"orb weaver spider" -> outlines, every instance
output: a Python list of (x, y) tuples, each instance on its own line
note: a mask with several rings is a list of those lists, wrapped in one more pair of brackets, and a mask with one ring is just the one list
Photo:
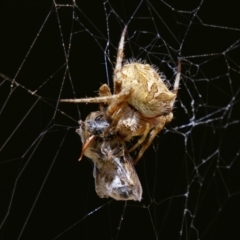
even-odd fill
[(103, 84), (100, 88), (98, 97), (77, 99), (61, 99), (60, 102), (83, 103), (94, 103), (107, 104), (107, 109), (103, 111), (111, 125), (109, 127), (106, 131), (112, 130), (121, 137), (123, 141), (129, 141), (134, 137), (139, 137), (139, 138), (135, 145), (129, 149), (129, 153), (141, 145), (141, 148), (133, 163), (136, 164), (142, 156), (145, 151), (150, 145), (157, 134), (164, 128), (165, 124), (171, 122), (173, 115), (172, 111), (179, 87), (181, 72), (181, 61), (179, 58), (177, 72), (172, 90), (169, 90), (161, 74), (153, 67), (148, 64), (142, 63), (135, 61), (130, 61), (123, 64), (124, 52), (124, 43), (127, 27), (125, 26), (120, 39), (117, 55), (116, 63), (113, 76), (114, 88), (113, 95), (111, 92), (107, 84)]

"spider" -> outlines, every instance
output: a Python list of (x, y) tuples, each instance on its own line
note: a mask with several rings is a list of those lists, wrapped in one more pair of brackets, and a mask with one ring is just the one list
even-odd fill
[(112, 129), (121, 137), (123, 141), (129, 141), (134, 137), (138, 136), (138, 140), (135, 144), (129, 151), (129, 153), (141, 145), (140, 151), (135, 159), (134, 164), (138, 162), (157, 134), (164, 128), (165, 124), (170, 122), (173, 118), (173, 114), (172, 111), (179, 87), (181, 67), (181, 60), (178, 61), (178, 69), (172, 90), (169, 90), (162, 76), (157, 69), (147, 64), (134, 61), (129, 61), (123, 64), (124, 52), (124, 43), (127, 27), (125, 26), (120, 39), (117, 55), (116, 63), (113, 76), (114, 88), (114, 93), (112, 94), (108, 86), (104, 84), (99, 88), (99, 97), (78, 99), (61, 99), (60, 102), (85, 103), (94, 103), (107, 104), (108, 106), (105, 112), (107, 117), (111, 123), (107, 130)]
[(142, 187), (132, 162), (132, 159), (128, 152), (125, 144), (119, 136), (109, 133), (104, 135), (104, 133), (109, 125), (104, 115), (100, 110), (96, 112), (93, 112), (88, 115), (85, 121), (79, 121), (81, 127), (76, 131), (80, 135), (83, 146), (82, 153), (93, 161), (94, 167), (93, 175), (95, 179), (95, 190), (99, 197), (104, 198), (108, 198), (109, 196), (117, 200), (130, 200), (141, 201), (142, 195)]

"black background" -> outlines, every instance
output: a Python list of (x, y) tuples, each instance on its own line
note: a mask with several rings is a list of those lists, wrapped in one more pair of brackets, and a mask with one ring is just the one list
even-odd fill
[[(240, 39), (239, 12), (239, 2), (207, 2), (187, 1), (181, 2), (167, 1), (177, 10), (189, 11), (194, 9), (201, 20), (196, 18), (189, 29), (187, 27), (193, 15), (170, 10), (162, 1), (143, 2), (139, 9), (140, 1), (110, 1), (105, 4), (100, 1), (77, 2), (77, 7), (63, 7), (56, 10), (52, 1), (2, 1), (0, 5), (1, 53), (0, 72), (22, 84), (18, 86), (1, 77), (0, 94), (1, 111), (0, 120), (1, 198), (0, 213), (2, 225), (0, 239), (161, 239), (237, 239), (240, 235), (238, 230), (240, 209), (239, 158), (237, 154), (240, 150), (239, 127), (239, 42), (231, 51), (223, 52)], [(119, 202), (109, 199), (100, 199), (95, 193), (91, 162), (85, 158), (79, 163), (77, 160), (80, 154), (81, 145), (79, 136), (75, 132), (80, 118), (84, 119), (88, 113), (97, 109), (97, 105), (58, 104), (59, 98), (70, 98), (74, 97), (68, 73), (64, 81), (66, 62), (65, 49), (68, 53), (69, 35), (73, 33), (68, 60), (68, 65), (76, 97), (95, 96), (100, 85), (108, 82), (105, 64), (107, 62), (110, 87), (118, 42), (124, 25), (129, 22), (125, 55), (129, 58), (143, 59), (158, 66), (172, 83), (178, 56), (182, 57), (182, 81), (172, 123), (156, 139), (136, 167), (143, 189), (143, 199), (140, 203), (134, 202)], [(103, 60), (107, 39), (108, 22), (110, 35), (108, 56), (110, 61)], [(172, 49), (161, 48), (161, 38), (156, 38), (157, 31)], [(106, 24), (106, 14), (111, 8), (115, 13), (110, 14)], [(181, 53), (174, 51), (182, 46)], [(37, 91), (32, 95), (26, 90)], [(135, 10), (137, 14), (131, 19)], [(73, 22), (73, 11), (76, 18)], [(211, 26), (204, 25), (202, 20)]]

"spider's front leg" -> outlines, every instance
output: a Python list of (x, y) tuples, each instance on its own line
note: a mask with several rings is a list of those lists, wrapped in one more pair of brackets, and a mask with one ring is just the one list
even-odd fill
[[(99, 96), (102, 97), (108, 96), (112, 96), (109, 86), (107, 84), (103, 84), (99, 89)], [(104, 104), (103, 103), (99, 103), (99, 106), (100, 110), (104, 115), (105, 119), (107, 119), (106, 112), (104, 106)], [(107, 101), (107, 103), (109, 106), (112, 100), (111, 99)]]
[[(103, 84), (99, 89), (99, 96), (101, 97), (108, 96), (112, 96), (109, 86), (107, 84)], [(107, 103), (110, 104), (110, 102)]]
[(128, 100), (131, 94), (132, 94), (132, 90), (125, 90), (127, 91), (123, 91), (123, 92), (116, 95), (112, 95), (116, 97), (114, 98), (113, 98), (111, 103), (108, 108), (107, 112), (110, 117), (123, 106), (124, 106), (126, 102), (127, 103)]
[[(108, 134), (109, 130), (113, 130), (114, 133), (118, 133), (118, 130), (119, 122), (122, 117), (124, 113), (124, 111), (128, 105), (127, 106), (127, 101), (131, 93), (131, 91), (124, 91), (124, 92), (117, 95), (115, 95), (115, 97), (112, 101), (108, 107), (106, 111), (106, 116), (109, 120), (111, 122), (109, 127), (108, 127), (104, 133), (104, 134)], [(121, 133), (120, 134), (121, 136)]]

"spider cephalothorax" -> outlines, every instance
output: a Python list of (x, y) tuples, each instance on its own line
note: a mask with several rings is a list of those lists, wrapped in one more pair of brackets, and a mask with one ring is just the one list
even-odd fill
[(180, 77), (180, 68), (181, 62), (178, 63), (178, 70), (172, 90), (169, 90), (167, 86), (164, 82), (161, 74), (153, 67), (148, 64), (133, 61), (122, 64), (124, 55), (124, 41), (127, 27), (125, 27), (122, 34), (118, 48), (117, 59), (113, 77), (114, 85), (114, 92), (112, 95), (108, 86), (104, 83), (99, 90), (99, 97), (80, 99), (62, 99), (61, 102), (88, 103), (103, 103), (108, 105), (106, 112), (105, 110), (106, 115), (111, 123), (109, 128), (120, 136), (124, 141), (128, 141), (137, 136), (140, 137), (137, 142), (129, 151), (133, 150), (140, 145), (142, 146), (135, 160), (135, 165), (149, 146), (157, 134), (162, 130), (166, 123), (170, 122), (173, 117), (172, 109), (178, 92)]

